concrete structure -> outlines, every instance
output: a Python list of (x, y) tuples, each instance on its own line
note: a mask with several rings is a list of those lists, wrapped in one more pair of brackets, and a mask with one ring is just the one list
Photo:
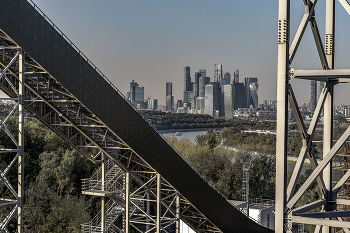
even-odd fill
[(215, 64), (214, 67), (214, 82), (221, 83), (222, 78), (223, 80), (223, 75), (222, 64)]
[(170, 82), (166, 82), (166, 111), (173, 111), (174, 101), (174, 97), (172, 95), (172, 83)]

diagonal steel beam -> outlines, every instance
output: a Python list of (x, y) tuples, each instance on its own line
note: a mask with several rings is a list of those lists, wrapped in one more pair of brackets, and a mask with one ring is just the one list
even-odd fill
[(313, 0), (311, 4), (311, 2), (307, 5), (305, 5), (305, 13), (302, 19), (296, 34), (290, 47), (289, 60), (289, 64), (291, 64), (293, 60), (299, 45), (306, 29), (307, 25), (311, 18), (313, 14), (315, 6), (316, 6), (317, 0)]
[(326, 200), (325, 199), (321, 199), (305, 205), (297, 208), (292, 211), (292, 213), (293, 215), (299, 213), (303, 213), (309, 211), (325, 204), (326, 204)]
[(291, 108), (299, 130), (302, 138), (305, 139), (307, 138), (307, 131), (303, 120), (298, 106), (297, 101), (295, 97), (293, 89), (291, 85), (289, 85), (289, 89), (288, 96), (289, 103)]
[(344, 8), (348, 13), (350, 16), (350, 5), (348, 1), (346, 0), (339, 0), (339, 1)]
[[(350, 233), (349, 229), (347, 228), (343, 228), (344, 232), (346, 233)], [(340, 222), (344, 221), (342, 217), (337, 217), (338, 221), (342, 221)]]
[[(315, 131), (325, 100), (327, 92), (328, 92), (326, 87), (324, 87), (319, 98), (314, 114), (305, 138), (303, 138), (303, 145), (301, 150), (296, 164), (291, 177), (287, 190), (287, 200), (289, 200), (291, 196), (294, 192), (296, 186), (297, 180), (300, 174), (305, 158), (305, 154), (308, 153), (311, 146), (312, 140), (313, 135)], [(303, 133), (301, 134), (304, 135), (305, 133), (305, 126), (303, 126), (303, 121), (300, 115), (299, 109), (295, 99), (294, 94), (291, 90), (289, 93), (290, 98), (289, 98), (291, 106), (293, 106), (292, 111), (296, 111), (296, 121), (299, 122), (297, 126), (301, 125)], [(324, 184), (318, 176), (318, 183), (322, 193), (324, 193)], [(313, 157), (310, 153), (308, 157)]]
[(336, 153), (341, 147), (345, 142), (350, 135), (350, 127), (348, 127), (348, 128), (331, 149), (324, 157), (323, 161), (319, 164), (309, 177), (300, 188), (296, 193), (289, 201), (286, 206), (288, 209), (292, 209), (293, 207), (296, 203), (309, 187), (311, 184), (324, 169), (335, 155)]
[(338, 182), (334, 187), (332, 191), (333, 196), (334, 195), (337, 195), (338, 192), (345, 182), (349, 179), (350, 175), (350, 169), (349, 169)]
[(315, 17), (313, 15), (310, 20), (310, 26), (312, 31), (316, 46), (320, 59), (323, 69), (329, 69), (328, 63), (326, 58), (324, 48), (320, 35)]

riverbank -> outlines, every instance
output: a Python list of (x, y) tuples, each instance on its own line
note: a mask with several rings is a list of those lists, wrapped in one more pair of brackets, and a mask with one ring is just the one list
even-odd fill
[(201, 131), (205, 131), (212, 130), (217, 129), (215, 130), (220, 130), (225, 127), (221, 127), (223, 128), (199, 128), (183, 129), (177, 129), (161, 130), (157, 130), (157, 132), (161, 134), (165, 133), (180, 132), (184, 132)]

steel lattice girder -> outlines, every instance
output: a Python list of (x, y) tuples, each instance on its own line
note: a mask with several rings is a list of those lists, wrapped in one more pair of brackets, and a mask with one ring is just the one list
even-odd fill
[[(305, 7), (305, 12), (290, 48), (289, 43), (290, 0), (280, 0), (279, 17), (280, 26), (279, 28), (278, 83), (288, 85), (284, 87), (278, 86), (277, 94), (280, 102), (279, 112), (277, 118), (277, 134), (280, 138), (277, 142), (277, 165), (282, 169), (277, 169), (276, 177), (281, 177), (277, 182), (276, 187), (281, 195), (276, 197), (276, 231), (280, 232), (284, 231), (291, 232), (291, 223), (301, 223), (318, 225), (315, 232), (319, 232), (321, 224), (327, 233), (330, 226), (335, 227), (343, 227), (346, 232), (350, 227), (350, 223), (344, 222), (341, 217), (349, 215), (348, 211), (333, 211), (334, 204), (345, 203), (345, 200), (336, 200), (339, 189), (346, 182), (350, 176), (350, 172), (345, 173), (342, 179), (341, 179), (332, 190), (331, 162), (336, 153), (343, 145), (350, 135), (350, 128), (347, 129), (334, 145), (332, 145), (333, 107), (333, 101), (334, 85), (341, 83), (345, 83), (349, 81), (350, 73), (350, 69), (334, 70), (334, 20), (335, 12), (334, 8), (335, 0), (326, 0), (326, 47), (323, 46), (318, 30), (315, 17), (315, 6), (318, 0), (308, 0), (304, 1)], [(306, 130), (292, 87), (288, 83), (290, 78), (295, 78), (321, 81), (327, 83), (320, 95), (318, 103), (308, 130)], [(308, 23), (310, 23), (323, 70), (295, 70), (290, 67)], [(287, 95), (303, 141), (303, 145), (289, 184), (287, 189), (286, 182), (286, 177), (287, 171), (286, 166), (286, 142), (288, 132), (285, 130), (287, 125), (287, 116), (283, 114), (288, 109), (287, 100)], [(323, 160), (318, 165), (311, 145), (316, 126), (321, 114), (322, 109), (324, 112), (324, 139)], [(311, 184), (316, 179), (320, 190), (324, 197), (323, 199), (295, 208), (296, 203), (306, 191)], [(295, 191), (296, 182), (301, 170), (306, 153), (310, 160), (313, 172), (299, 189)], [(327, 212), (316, 213), (304, 213), (321, 206)], [(340, 0), (343, 6), (347, 9), (350, 5), (345, 1)], [(329, 220), (323, 219), (333, 217), (338, 218), (338, 220)]]

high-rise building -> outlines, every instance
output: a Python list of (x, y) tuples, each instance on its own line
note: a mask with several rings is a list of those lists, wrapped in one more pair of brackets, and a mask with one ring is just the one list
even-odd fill
[(239, 70), (237, 69), (234, 73), (234, 78), (233, 83), (239, 83)]
[(209, 115), (213, 117), (214, 115), (214, 86), (211, 84), (207, 84), (205, 87), (205, 102), (204, 113)]
[(156, 99), (149, 99), (147, 100), (148, 104), (148, 110), (151, 110), (156, 111), (158, 108), (158, 100)]
[(235, 83), (234, 86), (235, 95), (234, 100), (234, 109), (237, 110), (239, 108), (245, 108), (245, 102), (246, 98), (245, 91), (245, 87), (243, 83)]
[(223, 86), (222, 86), (224, 90), (224, 105), (225, 117), (232, 119), (234, 115), (234, 100), (235, 92), (234, 87), (232, 84), (228, 84)]
[(173, 99), (174, 99), (172, 95), (172, 83), (170, 82), (166, 82), (166, 111), (173, 111)]
[(199, 78), (202, 77), (206, 77), (206, 70), (204, 69), (200, 69), (199, 72), (195, 72), (195, 78), (194, 82), (195, 81), (193, 85), (194, 96), (195, 98), (199, 97)]
[(231, 74), (229, 72), (225, 72), (224, 77), (221, 81), (221, 85), (231, 84)]
[(194, 100), (194, 91), (184, 91), (183, 94), (183, 103), (186, 103), (188, 107), (192, 107), (192, 104)]
[(192, 87), (190, 73), (190, 68), (191, 67), (187, 66), (185, 67), (184, 68), (184, 91), (191, 91), (193, 90)]
[(206, 70), (205, 69), (201, 69), (200, 68), (199, 73), (201, 73), (201, 76), (199, 77), (206, 77)]
[(219, 110), (220, 98), (220, 86), (218, 83), (214, 82), (213, 83), (207, 84), (205, 87), (205, 94), (204, 113), (210, 115), (210, 116), (214, 116), (215, 110)]
[(258, 83), (250, 83), (250, 95), (251, 101), (253, 108), (258, 108)]
[(254, 105), (250, 89), (250, 84), (253, 83), (258, 83), (258, 78), (252, 77), (246, 77), (245, 79), (246, 99), (246, 107), (248, 108), (253, 107), (251, 108), (256, 108), (258, 107)]
[(210, 77), (200, 77), (199, 80), (199, 97), (203, 97), (204, 99), (205, 95), (205, 85), (209, 84), (210, 82)]
[(200, 96), (199, 95), (199, 79), (201, 76), (201, 72), (195, 72), (195, 80), (193, 88), (195, 98), (196, 97)]
[(138, 85), (133, 79), (131, 83), (130, 81), (130, 101), (133, 102), (144, 102), (144, 87), (139, 87), (139, 83)]
[(317, 81), (312, 80), (310, 81), (309, 96), (309, 111), (314, 112), (316, 107), (317, 89)]
[(214, 82), (222, 83), (221, 82), (221, 80), (223, 77), (222, 64), (215, 64), (214, 67)]

